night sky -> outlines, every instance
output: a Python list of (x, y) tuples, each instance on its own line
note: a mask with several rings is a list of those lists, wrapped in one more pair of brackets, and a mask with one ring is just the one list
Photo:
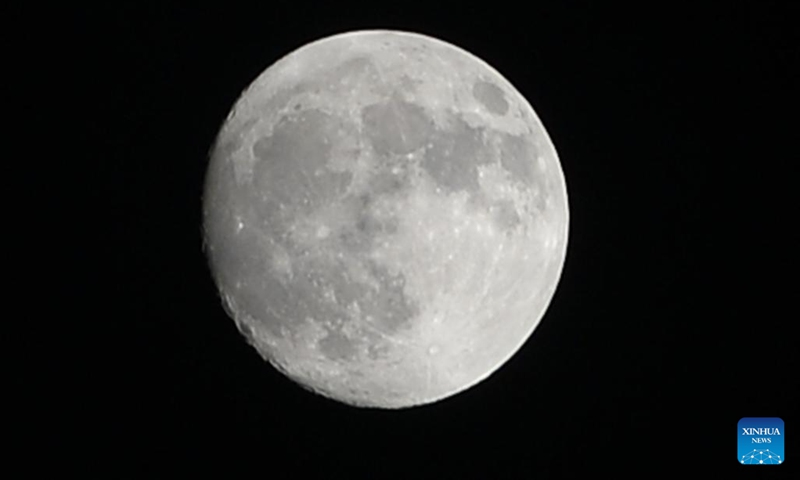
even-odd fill
[[(797, 241), (797, 111), (792, 105), (797, 88), (797, 8), (790, 2), (720, 2), (715, 6), (642, 2), (635, 8), (561, 2), (484, 3), (376, 2), (368, 4), (276, 2), (247, 7), (221, 1), (212, 7), (101, 6), (52, 14), (63, 32), (53, 41), (54, 63), (69, 87), (63, 118), (80, 131), (53, 164), (65, 194), (53, 206), (61, 229), (65, 278), (58, 286), (61, 314), (48, 334), (38, 378), (41, 426), (30, 445), (62, 463), (109, 473), (134, 467), (229, 465), (268, 478), (584, 478), (588, 474), (710, 473), (723, 478), (789, 478), (800, 462), (797, 382)], [(444, 401), (403, 411), (364, 410), (346, 406), (302, 390), (267, 364), (244, 340), (222, 308), (201, 249), (201, 196), (208, 151), (233, 102), (254, 78), (282, 56), (307, 43), (336, 33), (369, 28), (398, 29), (429, 35), (461, 47), (490, 63), (529, 100), (556, 146), (567, 183), (571, 223), (567, 256), (560, 284), (542, 322), (517, 354), (484, 382)], [(785, 466), (747, 467), (735, 463), (737, 420), (749, 416), (782, 417), (788, 434)]]

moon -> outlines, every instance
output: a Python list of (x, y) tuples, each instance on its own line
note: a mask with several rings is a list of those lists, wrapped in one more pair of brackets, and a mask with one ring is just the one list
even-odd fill
[(358, 407), (397, 409), (436, 402), (473, 387), (501, 367), (520, 349), (540, 322), (557, 288), (565, 259), (569, 220), (566, 184), (556, 150), (533, 108), (508, 80), (481, 59), (454, 45), (414, 32), (367, 30), (338, 34), (309, 43), (280, 59), (256, 78), (242, 94), (223, 123), (210, 152), (202, 201), (204, 250), (224, 307), (245, 338), (265, 360), (299, 385), (331, 399)]

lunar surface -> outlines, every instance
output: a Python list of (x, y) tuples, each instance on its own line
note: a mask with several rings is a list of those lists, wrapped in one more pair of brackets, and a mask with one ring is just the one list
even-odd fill
[(400, 408), (435, 402), (469, 388), (496, 371), (525, 343), (543, 316), (558, 284), (565, 258), (568, 233), (568, 208), (565, 182), (556, 151), (532, 107), (509, 82), (485, 62), (451, 44), (415, 33), (373, 30), (340, 34), (305, 45), (268, 68), (243, 92), (226, 119), (211, 150), (203, 201), (205, 251), (225, 308), (249, 342), (267, 361), (300, 385), (329, 398), (361, 407)]

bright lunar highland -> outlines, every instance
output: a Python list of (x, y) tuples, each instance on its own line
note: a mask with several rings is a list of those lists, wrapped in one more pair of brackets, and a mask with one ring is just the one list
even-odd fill
[(507, 80), (485, 62), (451, 44), (416, 33), (374, 30), (339, 34), (304, 45), (269, 67), (241, 94), (221, 128), (210, 154), (203, 200), (205, 253), (226, 309), (250, 344), (268, 361), (296, 383), (325, 396), (357, 407), (400, 408), (435, 402), (471, 387), (497, 370), (524, 344), (544, 315), (557, 286), (565, 260), (569, 220), (565, 181), (555, 148), (533, 108)]

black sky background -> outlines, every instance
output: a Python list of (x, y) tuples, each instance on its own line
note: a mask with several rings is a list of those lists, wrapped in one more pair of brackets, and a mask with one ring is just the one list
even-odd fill
[[(54, 48), (71, 93), (64, 115), (80, 131), (52, 169), (63, 176), (59, 224), (68, 226), (62, 317), (50, 330), (39, 376), (38, 417), (44, 428), (31, 435), (31, 447), (82, 469), (229, 465), (273, 478), (576, 478), (595, 473), (718, 473), (721, 478), (789, 478), (800, 462), (797, 383), (796, 274), (797, 111), (792, 107), (797, 83), (797, 8), (790, 2), (723, 2), (707, 5), (641, 2), (636, 7), (598, 3), (446, 3), (313, 4), (294, 1), (241, 6), (230, 2), (191, 8), (129, 4), (75, 9), (53, 18), (62, 27)], [(304, 44), (332, 34), (367, 28), (403, 29), (436, 37), (472, 52), (499, 70), (531, 102), (557, 148), (567, 182), (571, 219), (568, 253), (560, 285), (543, 321), (521, 351), (480, 385), (435, 404), (401, 411), (357, 410), (306, 392), (273, 370), (247, 345), (221, 307), (201, 249), (200, 200), (208, 152), (217, 131), (240, 92), (270, 64)], [(772, 468), (747, 468), (735, 464), (736, 424), (744, 416), (779, 416), (787, 423), (787, 464)]]

